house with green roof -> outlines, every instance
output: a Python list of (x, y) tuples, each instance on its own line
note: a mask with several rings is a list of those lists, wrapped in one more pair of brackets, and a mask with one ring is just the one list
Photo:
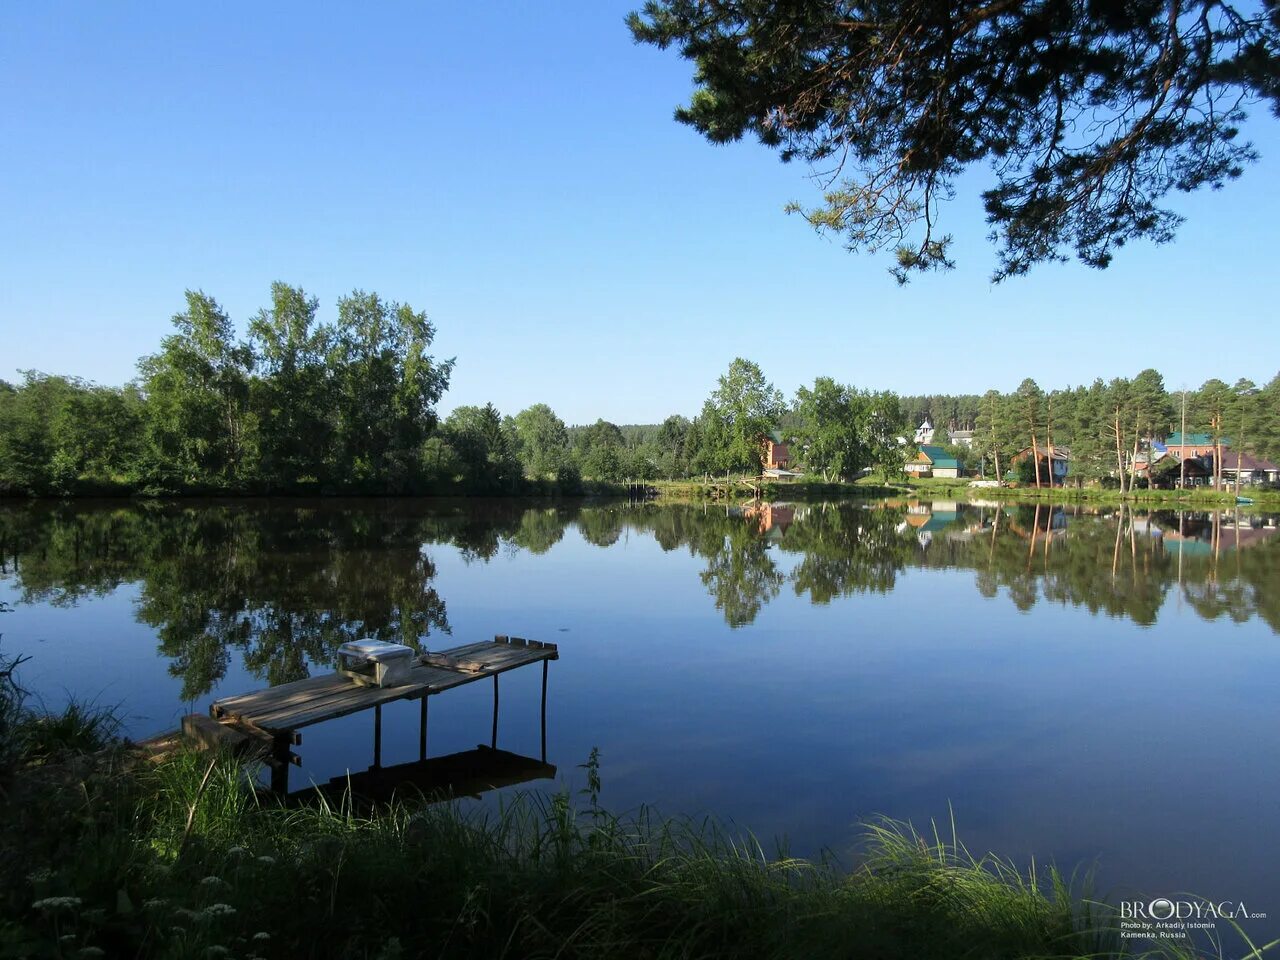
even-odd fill
[[(1213, 454), (1215, 446), (1214, 436), (1206, 432), (1188, 432), (1185, 436), (1179, 431), (1172, 434), (1165, 443), (1166, 452), (1180, 460), (1187, 457), (1199, 457)], [(1224, 451), (1231, 448), (1231, 440), (1225, 436), (1218, 439)]]
[(963, 470), (963, 464), (940, 446), (929, 444), (921, 444), (916, 458), (905, 464), (904, 471), (910, 475), (916, 477), (958, 478)]

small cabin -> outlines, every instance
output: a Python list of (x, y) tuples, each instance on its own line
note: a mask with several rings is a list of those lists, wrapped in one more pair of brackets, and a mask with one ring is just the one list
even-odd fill
[(962, 463), (950, 455), (944, 448), (929, 444), (922, 444), (916, 458), (904, 464), (904, 471), (910, 475), (917, 477), (958, 478), (963, 470)]

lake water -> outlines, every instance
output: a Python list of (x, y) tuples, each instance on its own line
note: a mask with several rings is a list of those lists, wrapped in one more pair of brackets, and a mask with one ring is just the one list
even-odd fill
[[(785, 835), (793, 852), (854, 858), (860, 821), (882, 814), (924, 825), (954, 818), (967, 845), (1018, 859), (1097, 865), (1099, 893), (1156, 896), (1188, 891), (1271, 914), (1245, 928), (1260, 937), (1280, 930), (1280, 745), (1276, 691), (1280, 672), (1280, 536), (1276, 516), (1124, 512), (927, 502), (711, 506), (366, 500), (331, 502), (15, 505), (0, 508), (0, 599), (14, 608), (0, 617), (4, 652), (32, 654), (22, 681), (52, 708), (70, 696), (120, 705), (131, 736), (159, 733), (218, 697), (331, 669), (337, 644), (364, 635), (440, 649), (506, 633), (559, 643), (561, 658), (550, 666), (548, 757), (569, 787), (582, 787), (581, 762), (600, 748), (605, 805), (619, 811), (647, 802), (667, 814), (716, 815), (766, 840)], [(371, 763), (371, 714), (307, 729), (295, 786)], [(431, 699), (430, 754), (456, 753), (490, 739), (491, 686), (481, 682)], [(503, 676), (499, 746), (536, 757), (541, 671), (535, 667)], [(417, 705), (395, 704), (384, 715), (384, 764), (417, 759)]]

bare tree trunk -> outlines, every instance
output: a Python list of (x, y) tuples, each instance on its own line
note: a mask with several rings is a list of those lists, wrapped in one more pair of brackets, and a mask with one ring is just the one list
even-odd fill
[(1136, 482), (1137, 474), (1137, 467), (1136, 460), (1139, 449), (1140, 420), (1135, 418), (1135, 429), (1133, 447), (1131, 461), (1133, 471), (1130, 486), (1131, 492)]
[(1186, 485), (1186, 458), (1185, 454), (1186, 436), (1186, 390), (1184, 389), (1182, 393), (1181, 420), (1181, 432), (1182, 450), (1180, 454), (1180, 490), (1184, 490)]
[(1222, 488), (1221, 457), (1221, 415), (1217, 413), (1210, 421), (1214, 432), (1214, 492), (1220, 492)]
[(1115, 442), (1120, 495), (1123, 499), (1125, 493), (1125, 476), (1122, 445), (1121, 411), (1117, 406), (1113, 423), (1113, 434)]
[(1048, 484), (1051, 489), (1054, 484), (1054, 469), (1053, 454), (1052, 431), (1052, 401), (1050, 396), (1047, 401), (1046, 436), (1048, 475)]
[(1238, 498), (1240, 494), (1240, 484), (1241, 462), (1243, 453), (1244, 445), (1245, 422), (1243, 412), (1241, 418), (1241, 426), (1237, 440), (1236, 450), (1237, 454), (1237, 463), (1236, 467), (1234, 491), (1236, 497)]

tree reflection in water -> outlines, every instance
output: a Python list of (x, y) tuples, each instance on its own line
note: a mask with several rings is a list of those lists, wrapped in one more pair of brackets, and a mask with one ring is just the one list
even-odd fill
[(19, 602), (69, 606), (132, 582), (138, 584), (138, 619), (153, 628), (187, 699), (209, 692), (237, 653), (251, 674), (273, 685), (306, 676), (310, 664), (329, 664), (339, 643), (364, 635), (414, 645), (449, 629), (445, 601), (436, 591), (431, 545), (452, 545), (468, 563), (485, 563), (502, 553), (545, 554), (574, 530), (584, 542), (605, 550), (629, 536), (651, 537), (665, 551), (684, 550), (702, 562), (701, 581), (729, 627), (746, 627), (786, 587), (817, 605), (864, 592), (890, 593), (900, 572), (909, 568), (972, 570), (977, 590), (989, 598), (1004, 593), (1023, 611), (1047, 600), (1150, 625), (1171, 595), (1205, 619), (1262, 620), (1280, 632), (1280, 535), (1276, 518), (1232, 513), (1184, 513), (1050, 506), (926, 502), (704, 505), (535, 504), (512, 501), (412, 501), (378, 500), (275, 503), (21, 504), (0, 508), (0, 576), (17, 587)]

